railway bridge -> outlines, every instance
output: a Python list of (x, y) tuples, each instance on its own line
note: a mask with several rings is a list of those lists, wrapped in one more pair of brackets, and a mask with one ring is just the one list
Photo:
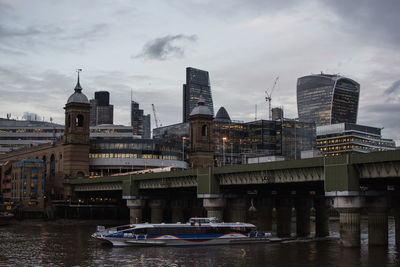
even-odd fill
[(278, 236), (287, 237), (291, 235), (292, 214), (295, 213), (296, 221), (296, 236), (305, 237), (310, 235), (310, 217), (312, 210), (315, 214), (315, 237), (329, 236), (329, 212), (333, 207), (340, 215), (340, 232), (342, 245), (348, 247), (360, 246), (360, 213), (368, 214), (369, 245), (386, 245), (388, 241), (388, 214), (394, 215), (396, 226), (396, 243), (400, 245), (400, 150), (361, 154), (350, 154), (333, 157), (327, 157), (219, 167), (182, 170), (168, 172), (134, 175), (126, 175), (88, 179), (74, 179), (70, 181), (75, 198), (102, 197), (106, 198), (112, 195), (126, 201), (126, 205), (130, 211), (130, 219), (132, 223), (146, 221), (156, 222), (169, 221), (185, 221), (192, 216), (210, 216), (225, 221), (251, 221), (264, 230), (272, 230), (273, 212), (276, 217), (276, 231)]

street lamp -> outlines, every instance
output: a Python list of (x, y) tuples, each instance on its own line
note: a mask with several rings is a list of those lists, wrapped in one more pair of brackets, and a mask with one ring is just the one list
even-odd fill
[(186, 160), (185, 159), (185, 155), (184, 148), (186, 138), (184, 135), (182, 138), (182, 161)]
[(233, 165), (233, 142), (229, 143), (231, 144), (231, 150), (230, 161), (230, 165)]
[(223, 145), (223, 166), (225, 166), (225, 142), (227, 141), (227, 137), (222, 137)]

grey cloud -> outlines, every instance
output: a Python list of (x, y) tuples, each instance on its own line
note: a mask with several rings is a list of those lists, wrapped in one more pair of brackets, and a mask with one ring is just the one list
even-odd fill
[[(37, 72), (19, 69), (6, 66), (0, 66), (0, 75), (1, 93), (8, 96), (0, 99), (0, 117), (4, 117), (6, 113), (11, 113), (15, 116), (23, 116), (19, 114), (22, 110), (37, 113), (47, 119), (51, 116), (56, 119), (57, 118), (59, 123), (62, 123), (63, 111), (63, 107), (69, 95), (73, 93), (75, 79), (71, 77), (65, 76), (53, 71)], [(17, 105), (15, 103), (21, 103)]]
[(22, 51), (16, 50), (10, 47), (4, 47), (0, 46), (0, 55), (1, 53), (5, 54), (19, 56), (26, 55), (26, 53)]
[(400, 105), (397, 103), (387, 103), (383, 104), (377, 104), (367, 105), (360, 107), (358, 123), (363, 125), (367, 125), (375, 127), (380, 127), (384, 128), (382, 135), (384, 138), (399, 139), (400, 126), (398, 114), (400, 114)]
[(25, 53), (43, 47), (66, 51), (81, 51), (87, 42), (96, 40), (107, 34), (108, 25), (103, 23), (99, 24), (89, 25), (85, 27), (78, 25), (78, 29), (67, 27), (61, 27), (57, 25), (38, 25), (18, 28), (10, 25), (0, 25), (0, 52), (1, 53), (7, 52), (7, 50), (14, 51), (14, 53), (27, 54)]
[(168, 58), (173, 56), (182, 57), (184, 54), (185, 47), (187, 42), (194, 42), (198, 39), (196, 35), (186, 35), (181, 34), (177, 35), (168, 35), (163, 37), (157, 38), (146, 43), (143, 48), (143, 52), (134, 58), (140, 58), (140, 57), (149, 59), (164, 60)]
[(87, 39), (95, 39), (95, 38), (103, 36), (105, 34), (108, 27), (108, 25), (103, 23), (101, 24), (96, 24), (91, 26), (87, 28), (84, 28), (80, 30), (76, 30), (77, 33), (75, 34), (66, 34), (66, 36), (64, 36), (64, 39), (82, 39), (80, 40)]
[(341, 18), (343, 30), (350, 31), (355, 35), (362, 38), (363, 42), (367, 43), (374, 42), (380, 42), (387, 45), (389, 42), (397, 46), (400, 40), (400, 31), (397, 29), (400, 24), (400, 17), (398, 13), (400, 9), (400, 1), (396, 0), (374, 1), (376, 0), (355, 0), (351, 1), (345, 0), (338, 0), (334, 1), (328, 0), (324, 0), (322, 6), (332, 8), (336, 15)]
[(388, 95), (397, 91), (399, 91), (400, 93), (400, 80), (398, 80), (394, 82), (389, 88), (385, 90), (384, 94), (387, 95)]
[(283, 11), (304, 3), (303, 2), (294, 0), (281, 1), (267, 0), (250, 0), (246, 1), (240, 0), (223, 0), (215, 1), (211, 0), (207, 1), (188, 1), (172, 0), (168, 3), (179, 11), (188, 12), (193, 16), (200, 17), (209, 16), (213, 16), (219, 20), (224, 19), (228, 20), (232, 19), (234, 20), (241, 16), (250, 14), (255, 15), (262, 15), (266, 13), (273, 13)]
[(5, 20), (13, 19), (15, 22), (16, 17), (14, 16), (14, 12), (13, 8), (9, 5), (5, 3), (0, 2), (0, 21)]
[(28, 27), (24, 29), (9, 28), (3, 27), (5, 26), (0, 25), (0, 39), (6, 39), (16, 37), (20, 37), (29, 36), (38, 35), (42, 33), (41, 31), (37, 29), (32, 27)]

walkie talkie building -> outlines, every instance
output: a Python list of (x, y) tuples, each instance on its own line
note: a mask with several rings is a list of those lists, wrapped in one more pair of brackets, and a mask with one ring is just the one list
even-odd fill
[(331, 124), (341, 123), (345, 122), (352, 123), (356, 123), (357, 121), (358, 106), (360, 90), (360, 85), (354, 80), (338, 75), (321, 74), (305, 76), (298, 79), (297, 84), (297, 100), (299, 120), (306, 122), (315, 122), (317, 126)]

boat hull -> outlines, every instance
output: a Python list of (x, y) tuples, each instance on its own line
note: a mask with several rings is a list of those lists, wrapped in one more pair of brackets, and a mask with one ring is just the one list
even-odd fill
[(267, 237), (248, 237), (232, 235), (228, 237), (208, 238), (207, 239), (201, 238), (181, 238), (173, 236), (153, 238), (113, 238), (107, 237), (97, 238), (109, 243), (117, 247), (128, 246), (194, 246), (217, 245), (240, 244), (253, 243), (270, 242), (270, 239)]

